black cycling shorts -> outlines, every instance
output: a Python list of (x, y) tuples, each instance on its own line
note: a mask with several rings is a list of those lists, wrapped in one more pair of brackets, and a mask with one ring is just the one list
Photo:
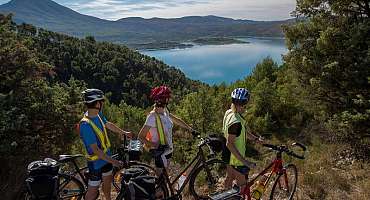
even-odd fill
[(232, 166), (233, 168), (234, 169), (240, 173), (244, 175), (248, 175), (250, 170), (250, 168), (246, 166)]
[(112, 174), (113, 167), (112, 164), (108, 163), (101, 168), (99, 169), (94, 169), (93, 167), (89, 166), (88, 185), (91, 186), (99, 186), (102, 180), (103, 175), (104, 176), (108, 176)]

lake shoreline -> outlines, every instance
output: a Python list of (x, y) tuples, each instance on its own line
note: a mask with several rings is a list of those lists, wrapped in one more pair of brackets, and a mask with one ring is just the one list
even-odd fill
[(141, 44), (132, 44), (128, 46), (140, 52), (141, 51), (158, 51), (162, 50), (183, 49), (192, 48), (196, 46), (209, 45), (213, 45), (217, 46), (218, 45), (241, 44), (247, 44), (251, 42), (243, 40), (244, 39), (249, 39), (247, 38), (254, 39), (252, 38), (259, 39), (264, 39), (283, 40), (286, 38), (282, 37), (265, 37), (245, 36), (237, 36), (233, 37), (208, 37), (191, 40), (181, 42), (173, 41), (156, 42)]

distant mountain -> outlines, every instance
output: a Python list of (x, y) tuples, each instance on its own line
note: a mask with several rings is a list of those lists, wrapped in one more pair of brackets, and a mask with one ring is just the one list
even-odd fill
[(93, 36), (98, 40), (102, 40), (127, 44), (128, 45), (148, 43), (162, 41), (182, 41), (196, 39), (200, 37), (219, 37), (242, 36), (271, 36), (278, 37), (283, 36), (281, 25), (291, 22), (290, 20), (278, 21), (265, 21), (237, 20), (215, 16), (191, 16), (171, 19), (157, 18), (146, 19), (138, 17), (123, 18), (116, 21), (105, 20), (90, 16), (84, 15), (56, 3), (51, 0), (13, 0), (0, 6), (0, 13), (14, 13), (14, 20), (18, 23), (27, 23), (31, 24), (54, 31), (80, 37), (84, 37), (89, 35)]

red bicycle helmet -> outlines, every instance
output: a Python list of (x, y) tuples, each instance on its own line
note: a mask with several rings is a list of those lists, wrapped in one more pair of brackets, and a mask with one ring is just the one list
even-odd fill
[(150, 98), (155, 101), (161, 101), (171, 97), (171, 90), (166, 86), (162, 86), (164, 85), (157, 87), (156, 87), (151, 90)]

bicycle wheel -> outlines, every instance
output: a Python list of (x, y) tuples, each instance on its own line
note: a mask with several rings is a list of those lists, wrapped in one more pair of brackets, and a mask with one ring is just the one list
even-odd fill
[[(169, 192), (167, 188), (165, 183), (157, 178), (156, 179), (155, 200), (160, 200), (167, 199), (169, 196)], [(125, 198), (127, 195), (127, 190), (120, 190), (120, 191), (116, 199), (117, 200), (125, 200)]]
[[(121, 188), (121, 180), (122, 182), (121, 172), (123, 172), (126, 168), (118, 169), (119, 168), (114, 168), (113, 173), (113, 185), (117, 192), (119, 192)], [(156, 176), (155, 169), (149, 165), (144, 163), (134, 161), (130, 161), (128, 166), (127, 168), (131, 168), (133, 167), (142, 168), (148, 171), (150, 176)]]
[(190, 193), (193, 195), (194, 199), (209, 199), (209, 195), (214, 195), (212, 194), (220, 193), (228, 189), (224, 187), (224, 183), (226, 178), (226, 170), (227, 164), (220, 160), (214, 159), (208, 161), (195, 170), (194, 174), (190, 178), (189, 185)]
[(82, 182), (73, 176), (66, 174), (61, 174), (58, 174), (59, 184), (58, 193), (59, 199), (77, 200), (81, 200), (84, 196), (86, 192), (86, 190)]
[(284, 168), (284, 172), (277, 177), (271, 190), (270, 199), (271, 200), (275, 200), (273, 199), (280, 200), (292, 200), (295, 192), (298, 179), (297, 176), (297, 169), (295, 165), (294, 164), (290, 164), (285, 167)]

